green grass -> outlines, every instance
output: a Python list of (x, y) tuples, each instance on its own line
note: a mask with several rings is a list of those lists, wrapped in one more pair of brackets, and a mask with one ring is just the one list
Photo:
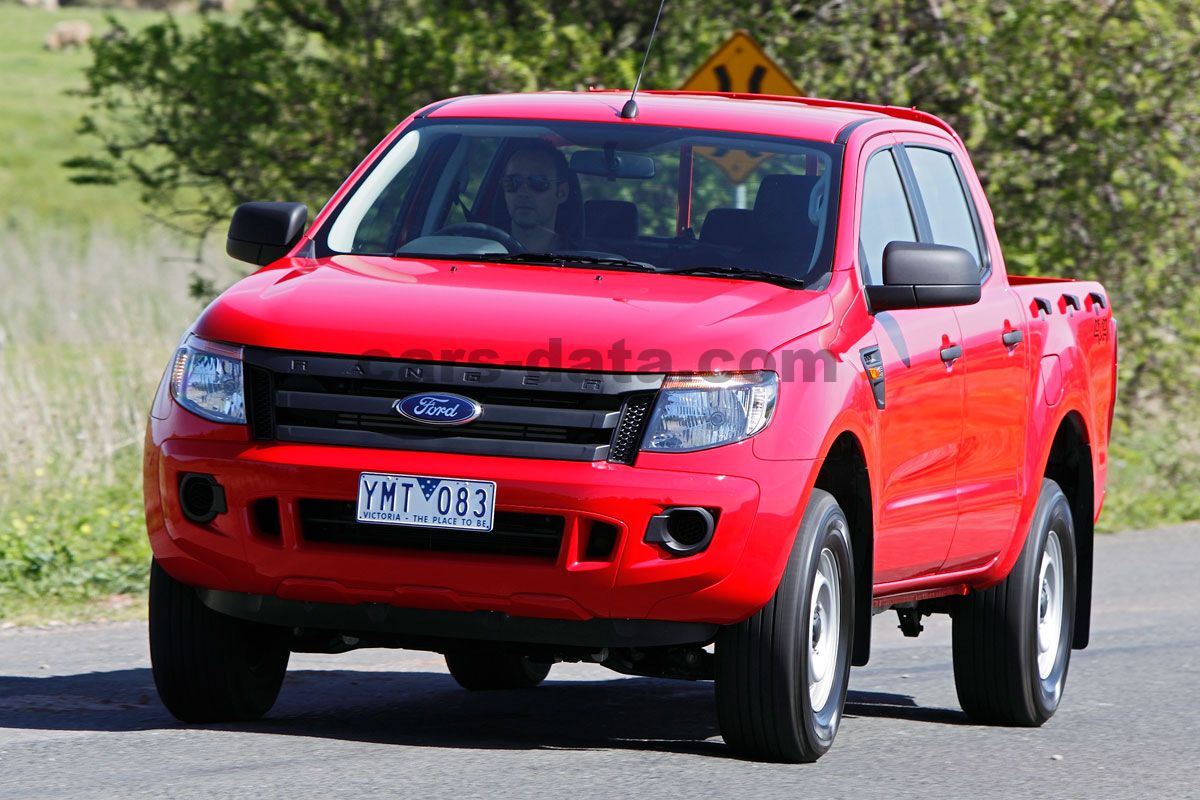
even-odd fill
[(96, 36), (108, 28), (103, 15), (111, 13), (127, 26), (137, 29), (163, 17), (161, 13), (144, 11), (110, 11), (72, 6), (53, 13), (0, 2), (0, 134), (0, 229), (35, 233), (44, 226), (84, 230), (98, 224), (132, 237), (146, 227), (145, 210), (139, 206), (138, 193), (132, 186), (78, 186), (69, 182), (67, 170), (60, 165), (68, 158), (96, 154), (97, 143), (75, 133), (81, 116), (87, 109), (86, 99), (68, 94), (85, 86), (83, 70), (91, 61), (91, 51), (85, 47), (51, 53), (43, 49), (42, 41), (57, 21), (79, 19), (90, 21)]
[[(134, 596), (132, 610), (145, 586), (149, 555), (141, 502), (141, 439), (151, 398), (178, 337), (199, 310), (187, 294), (188, 273), (198, 265), (179, 257), (186, 243), (162, 234), (145, 234), (140, 243), (94, 231), (88, 236), (50, 230), (33, 240), (0, 231), (0, 287), (0, 408), (0, 621), (78, 620), (132, 613), (130, 608), (115, 608), (111, 596)], [(233, 274), (217, 272), (226, 283)]]
[(1119, 423), (1115, 426), (1110, 450), (1108, 492), (1098, 528), (1104, 532), (1150, 528), (1178, 522), (1200, 519), (1200, 438), (1193, 429), (1169, 418), (1138, 419), (1138, 427), (1134, 429)]
[(74, 621), (92, 616), (91, 612), (117, 611), (106, 601), (114, 595), (137, 597), (145, 591), (150, 551), (145, 530), (140, 492), (137, 484), (137, 450), (129, 447), (114, 459), (114, 475), (109, 480), (82, 478), (59, 482), (55, 488), (44, 487), (9, 500), (0, 517), (0, 619), (37, 620), (54, 618)]

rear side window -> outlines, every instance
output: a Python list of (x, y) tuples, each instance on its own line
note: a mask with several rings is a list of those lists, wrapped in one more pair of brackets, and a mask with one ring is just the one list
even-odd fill
[(864, 263), (864, 277), (868, 285), (882, 285), (883, 250), (890, 241), (916, 242), (917, 236), (911, 212), (892, 150), (884, 150), (872, 156), (868, 163), (864, 183), (862, 214), (860, 229), (860, 257)]
[(927, 213), (935, 244), (956, 246), (965, 249), (974, 256), (977, 265), (982, 266), (979, 243), (973, 217), (970, 210), (967, 197), (958, 172), (949, 153), (929, 148), (906, 146), (905, 150), (916, 178), (919, 192)]

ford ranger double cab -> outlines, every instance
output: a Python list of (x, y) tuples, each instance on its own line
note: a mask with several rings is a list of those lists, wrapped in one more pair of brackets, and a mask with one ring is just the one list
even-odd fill
[(168, 710), (184, 722), (253, 720), (273, 707), (292, 651), (334, 653), (362, 647), (399, 647), (443, 653), (449, 672), (465, 689), (534, 689), (556, 662), (593, 662), (630, 675), (714, 681), (720, 731), (733, 752), (776, 761), (814, 761), (830, 748), (842, 717), (851, 666), (868, 663), (873, 613), (896, 610), (903, 633), (916, 636), (929, 613), (952, 617), (954, 681), (965, 714), (979, 722), (1038, 727), (1059, 707), (1071, 652), (1089, 643), (1094, 525), (1102, 504), (1115, 391), (1116, 327), (1105, 290), (1095, 282), (1008, 275), (985, 194), (962, 141), (940, 118), (914, 110), (817, 99), (643, 92), (634, 115), (616, 91), (460, 97), (429, 105), (402, 122), (355, 170), (309, 226), (303, 204), (269, 202), (240, 205), (230, 223), (227, 252), (261, 267), (216, 298), (183, 336), (151, 407), (145, 451), (145, 505), (151, 546), (150, 641), (155, 685)]

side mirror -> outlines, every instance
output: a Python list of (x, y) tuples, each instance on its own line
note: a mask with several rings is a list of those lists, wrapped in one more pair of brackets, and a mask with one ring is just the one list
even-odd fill
[(284, 256), (297, 243), (307, 221), (307, 208), (304, 204), (280, 202), (249, 202), (238, 206), (233, 215), (227, 237), (226, 248), (227, 254), (236, 259), (261, 266), (268, 264)]
[(979, 268), (974, 257), (967, 250), (951, 246), (893, 241), (884, 248), (883, 269), (884, 284), (865, 287), (872, 313), (887, 310), (926, 308), (970, 305), (980, 301), (981, 291)]

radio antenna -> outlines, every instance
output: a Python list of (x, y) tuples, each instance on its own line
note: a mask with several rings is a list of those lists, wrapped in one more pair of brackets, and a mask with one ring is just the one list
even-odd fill
[(619, 116), (623, 119), (635, 119), (638, 114), (638, 108), (636, 100), (636, 96), (648, 59), (666, 0), (660, 0), (660, 4), (647, 46), (645, 54), (630, 98), (623, 107)]

